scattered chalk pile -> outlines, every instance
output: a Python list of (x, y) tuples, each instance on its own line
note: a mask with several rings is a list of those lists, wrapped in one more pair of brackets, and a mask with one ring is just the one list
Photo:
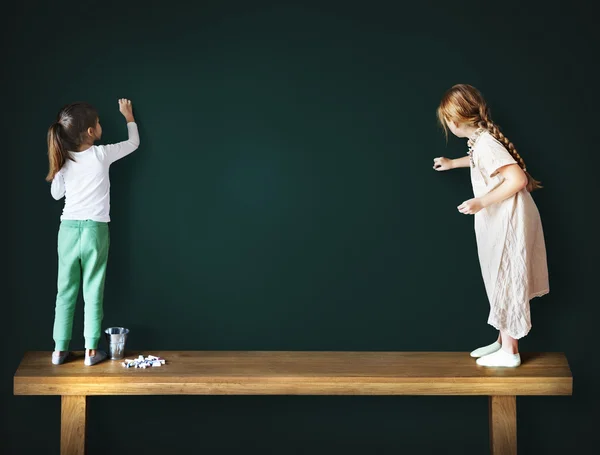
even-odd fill
[(139, 355), (138, 359), (131, 360), (126, 358), (122, 364), (122, 366), (126, 368), (140, 368), (144, 369), (150, 367), (159, 367), (165, 364), (165, 359), (151, 355), (148, 355), (145, 359), (143, 355)]

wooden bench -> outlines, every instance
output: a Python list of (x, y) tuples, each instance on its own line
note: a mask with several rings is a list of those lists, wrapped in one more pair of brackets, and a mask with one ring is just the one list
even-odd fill
[[(494, 369), (477, 366), (468, 353), (446, 352), (279, 352), (244, 351), (240, 352), (216, 351), (155, 351), (143, 354), (159, 355), (167, 360), (166, 366), (145, 369), (124, 368), (119, 361), (107, 361), (92, 367), (83, 366), (83, 352), (76, 353), (75, 360), (60, 366), (51, 365), (49, 352), (27, 352), (14, 377), (14, 395), (61, 395), (61, 455), (79, 455), (85, 452), (87, 397), (99, 395), (395, 395), (428, 395), (489, 396), (490, 446), (492, 455), (513, 455), (517, 453), (516, 423), (516, 395), (572, 395), (572, 376), (566, 357), (560, 353), (522, 354), (523, 364), (517, 369)], [(137, 357), (138, 353), (130, 352), (128, 358)]]

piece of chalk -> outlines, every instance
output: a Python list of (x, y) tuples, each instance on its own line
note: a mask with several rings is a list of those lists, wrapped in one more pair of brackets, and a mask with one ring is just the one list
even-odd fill
[(145, 369), (151, 367), (159, 367), (165, 364), (166, 360), (162, 358), (153, 355), (149, 355), (145, 358), (143, 355), (139, 355), (137, 359), (126, 359), (122, 362), (122, 366), (126, 368), (136, 368)]

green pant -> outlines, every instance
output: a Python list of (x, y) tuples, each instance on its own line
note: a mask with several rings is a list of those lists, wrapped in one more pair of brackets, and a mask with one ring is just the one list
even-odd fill
[(58, 269), (57, 292), (53, 337), (55, 342), (55, 351), (67, 351), (71, 340), (73, 320), (81, 279), (83, 279), (85, 349), (96, 349), (101, 335), (101, 326), (103, 315), (103, 300), (105, 277), (110, 239), (108, 223), (88, 220), (62, 220), (58, 235)]

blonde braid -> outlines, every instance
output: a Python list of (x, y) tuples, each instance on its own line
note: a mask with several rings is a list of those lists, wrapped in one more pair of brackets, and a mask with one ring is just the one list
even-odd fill
[(540, 182), (534, 179), (528, 172), (524, 161), (513, 144), (501, 131), (498, 125), (495, 124), (491, 119), (489, 109), (485, 106), (480, 106), (480, 117), (481, 119), (478, 124), (479, 127), (488, 130), (492, 136), (502, 144), (508, 151), (528, 177), (527, 190), (530, 192), (534, 190), (542, 188)]

